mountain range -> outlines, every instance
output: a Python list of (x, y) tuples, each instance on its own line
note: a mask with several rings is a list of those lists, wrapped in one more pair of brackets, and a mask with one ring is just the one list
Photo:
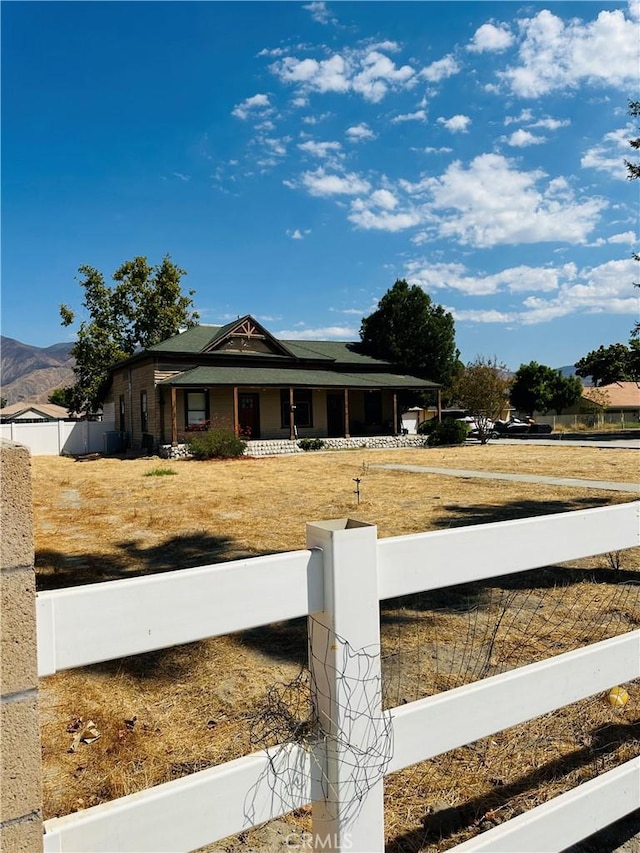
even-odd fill
[(0, 394), (9, 404), (23, 401), (34, 402), (47, 402), (48, 397), (54, 389), (71, 385), (74, 380), (73, 367), (75, 363), (70, 353), (72, 342), (60, 343), (44, 348), (29, 345), (5, 336), (0, 336)]
[[(70, 353), (72, 342), (59, 343), (43, 348), (29, 345), (8, 337), (0, 336), (0, 394), (9, 404), (24, 401), (45, 403), (54, 389), (71, 385), (74, 380), (73, 367), (75, 362)], [(575, 368), (572, 364), (559, 368), (564, 376), (575, 375)], [(584, 380), (582, 384), (590, 384)]]

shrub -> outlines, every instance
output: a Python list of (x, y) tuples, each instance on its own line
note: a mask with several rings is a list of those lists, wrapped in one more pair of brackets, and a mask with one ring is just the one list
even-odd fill
[(192, 456), (196, 459), (202, 460), (216, 458), (236, 458), (242, 456), (246, 448), (246, 442), (239, 438), (230, 429), (212, 429), (206, 432), (201, 432), (187, 438), (187, 445)]
[(319, 438), (302, 438), (297, 442), (299, 447), (305, 451), (321, 450), (325, 445), (323, 440)]
[(165, 468), (159, 467), (143, 473), (143, 476), (147, 477), (152, 476), (161, 476), (176, 475), (178, 472), (170, 468)]
[(459, 445), (463, 444), (467, 436), (469, 428), (465, 422), (448, 418), (443, 421), (438, 423), (429, 436), (427, 442), (429, 446), (448, 445)]
[(432, 418), (422, 422), (418, 424), (417, 429), (417, 433), (421, 435), (429, 435), (433, 432), (436, 427), (438, 423), (437, 418)]

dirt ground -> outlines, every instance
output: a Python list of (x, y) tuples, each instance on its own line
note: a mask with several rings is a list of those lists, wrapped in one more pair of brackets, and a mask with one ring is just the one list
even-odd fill
[[(210, 463), (107, 459), (83, 463), (42, 456), (33, 460), (37, 576), (40, 589), (65, 587), (304, 547), (305, 521), (351, 516), (375, 523), (380, 537), (633, 501), (635, 494), (449, 477), (373, 469), (372, 464), (387, 462), (629, 482), (637, 470), (637, 451), (590, 448), (489, 445), (427, 450), (349, 451)], [(294, 681), (306, 656), (306, 622), (301, 620), (59, 674), (42, 682), (41, 703), (46, 817), (64, 814), (246, 754), (253, 749), (249, 732), (270, 686)], [(387, 708), (639, 627), (640, 555), (634, 550), (560, 567), (387, 603), (382, 609), (383, 683)], [(632, 684), (624, 711), (613, 709), (599, 696), (494, 738), (386, 778), (388, 853), (445, 850), (483, 828), (482, 821), (502, 820), (640, 752), (640, 684)], [(310, 823), (307, 809), (256, 830), (210, 846), (207, 850), (234, 853), (291, 847), (290, 833), (303, 833)], [(100, 738), (68, 751), (80, 727), (92, 720)]]

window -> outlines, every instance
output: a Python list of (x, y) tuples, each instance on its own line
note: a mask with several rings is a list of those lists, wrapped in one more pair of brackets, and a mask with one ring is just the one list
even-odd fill
[(365, 393), (364, 402), (365, 424), (368, 426), (377, 426), (382, 424), (382, 395), (380, 391), (370, 391)]
[(140, 398), (141, 426), (142, 433), (148, 433), (148, 408), (147, 391), (141, 391)]
[(126, 429), (125, 404), (125, 396), (120, 394), (119, 399), (119, 431), (124, 433)]
[(185, 393), (185, 403), (186, 407), (185, 418), (185, 424), (187, 428), (202, 424), (208, 419), (207, 407), (207, 395), (205, 391), (191, 391)]
[[(300, 389), (294, 390), (293, 401), (295, 407), (294, 418), (295, 425), (299, 427), (313, 427), (312, 390)], [(289, 428), (290, 422), (290, 398), (288, 389), (281, 389), (281, 428)]]

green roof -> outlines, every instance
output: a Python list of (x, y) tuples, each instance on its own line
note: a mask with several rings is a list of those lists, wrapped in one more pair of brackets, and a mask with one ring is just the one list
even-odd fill
[(340, 372), (320, 369), (314, 370), (261, 367), (207, 366), (199, 366), (164, 380), (161, 384), (179, 386), (206, 386), (217, 385), (254, 387), (259, 386), (287, 387), (291, 386), (314, 387), (323, 388), (327, 387), (350, 388), (428, 389), (440, 387), (435, 383), (407, 375), (387, 373), (376, 373)]
[[(280, 343), (290, 350), (294, 357), (307, 360), (320, 360), (350, 364), (361, 364), (387, 366), (389, 362), (373, 358), (355, 351), (354, 342), (344, 341), (322, 341), (288, 340), (281, 339)], [(239, 322), (234, 321), (224, 326), (198, 325), (148, 348), (148, 352), (161, 353), (199, 354), (224, 335)], [(261, 357), (284, 358), (280, 355), (264, 353)]]

